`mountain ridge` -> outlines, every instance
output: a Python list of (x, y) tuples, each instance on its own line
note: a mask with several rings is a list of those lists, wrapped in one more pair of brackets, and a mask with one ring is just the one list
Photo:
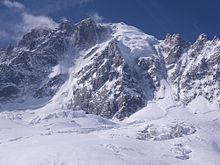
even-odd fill
[(43, 109), (67, 109), (80, 110), (110, 118), (124, 119), (140, 109), (148, 105), (148, 102), (155, 101), (160, 105), (161, 100), (166, 100), (168, 108), (170, 102), (187, 106), (196, 99), (201, 96), (216, 107), (220, 106), (220, 75), (219, 71), (220, 57), (220, 41), (217, 37), (209, 41), (207, 35), (201, 34), (198, 38), (195, 43), (191, 44), (183, 39), (177, 34), (171, 35), (167, 35), (164, 40), (159, 40), (152, 36), (146, 34), (134, 27), (121, 23), (97, 23), (93, 19), (89, 18), (75, 24), (68, 21), (61, 22), (59, 26), (56, 30), (42, 28), (34, 29), (30, 32), (26, 34), (23, 38), (15, 47), (11, 46), (0, 51), (0, 103), (1, 101), (0, 111), (13, 110), (14, 104), (22, 109), (43, 105)]

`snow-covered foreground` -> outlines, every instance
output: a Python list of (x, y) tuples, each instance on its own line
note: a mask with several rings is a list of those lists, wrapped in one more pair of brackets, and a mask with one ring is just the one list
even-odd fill
[(75, 111), (63, 110), (52, 112), (44, 112), (40, 110), (33, 110), (6, 112), (0, 112), (0, 165), (97, 165), (110, 165), (114, 164), (123, 165), (193, 165), (197, 164), (202, 165), (219, 165), (220, 159), (220, 110), (206, 112), (201, 109), (201, 113), (193, 114), (189, 108), (185, 108), (177, 105), (169, 107), (165, 109), (159, 106), (159, 103), (152, 102), (147, 106), (123, 121), (112, 121), (93, 115), (86, 114), (82, 111)]

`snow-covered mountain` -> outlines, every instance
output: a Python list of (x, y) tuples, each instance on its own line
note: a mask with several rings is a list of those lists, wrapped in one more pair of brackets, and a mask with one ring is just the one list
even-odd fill
[[(99, 23), (89, 18), (76, 24), (66, 21), (62, 22), (57, 29), (40, 28), (34, 29), (23, 36), (22, 40), (18, 42), (16, 46), (11, 45), (0, 50), (0, 154), (0, 164), (54, 164), (58, 165), (89, 164), (136, 164), (141, 165), (150, 164), (154, 165), (191, 164), (218, 165), (220, 148), (220, 119), (220, 39), (216, 38), (209, 40), (206, 34), (201, 34), (193, 45), (185, 40), (178, 34), (169, 35), (163, 40), (159, 40), (152, 36), (146, 34), (134, 27), (121, 23)], [(11, 159), (13, 157), (7, 154), (17, 155), (19, 150), (23, 155), (17, 160)], [(97, 159), (100, 155), (103, 159)]]
[(26, 34), (23, 38), (15, 47), (11, 46), (1, 50), (0, 67), (0, 102), (2, 103), (1, 110), (7, 110), (13, 108), (15, 104), (21, 109), (28, 107), (33, 107), (46, 105), (50, 101), (55, 101), (59, 106), (59, 108), (66, 108), (76, 110), (80, 110), (110, 118), (115, 117), (121, 119), (127, 117), (146, 105), (149, 101), (163, 99), (169, 87), (169, 97), (181, 104), (187, 105), (191, 103), (200, 96), (212, 104), (220, 105), (220, 100), (219, 79), (220, 41), (217, 37), (210, 41), (205, 34), (200, 35), (195, 43), (191, 44), (185, 41), (178, 35), (167, 35), (165, 40), (158, 40), (154, 37), (146, 34), (135, 28), (122, 23), (113, 24), (97, 23), (91, 19), (87, 19), (76, 24), (66, 21), (61, 23), (57, 29), (33, 29), (30, 33)]

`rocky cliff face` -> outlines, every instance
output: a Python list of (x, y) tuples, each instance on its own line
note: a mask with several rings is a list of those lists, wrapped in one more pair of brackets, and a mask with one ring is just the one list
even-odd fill
[(60, 25), (56, 30), (46, 29), (34, 29), (23, 37), (23, 38), (15, 47), (11, 46), (5, 49), (0, 49), (0, 94), (1, 110), (7, 110), (8, 105), (20, 104), (21, 106), (27, 102), (28, 98), (33, 101), (27, 103), (30, 105), (37, 100), (47, 98), (44, 104), (53, 101), (61, 108), (66, 108), (75, 110), (81, 109), (87, 112), (111, 118), (113, 117), (122, 119), (130, 115), (142, 107), (147, 105), (148, 101), (157, 100), (156, 95), (161, 90), (162, 82), (166, 81), (172, 88), (171, 92), (175, 101), (186, 105), (198, 96), (202, 96), (211, 102), (215, 101), (220, 103), (220, 70), (219, 66), (220, 62), (220, 40), (216, 38), (210, 41), (205, 34), (200, 35), (196, 42), (191, 44), (183, 40), (180, 35), (169, 35), (163, 40), (158, 40), (152, 36), (145, 34), (137, 29), (122, 23), (114, 24), (97, 23), (91, 19), (87, 19), (75, 24), (67, 21), (60, 23)]
[[(176, 56), (175, 60), (171, 58), (171, 62), (172, 61), (177, 61), (173, 64), (167, 65), (169, 77), (169, 79), (175, 87), (176, 91), (177, 100), (179, 100), (186, 104), (193, 100), (195, 98), (200, 95), (212, 102), (213, 101), (219, 101), (219, 73), (220, 65), (219, 61), (220, 55), (220, 42), (218, 38), (214, 38), (213, 40), (208, 40), (208, 36), (204, 34), (201, 34), (196, 41), (196, 42), (191, 45), (182, 41), (182, 39), (178, 39), (180, 37), (175, 37), (174, 41), (177, 39), (179, 40), (177, 49), (175, 44), (175, 46), (169, 46), (170, 50), (167, 51), (165, 47), (165, 52), (168, 56)], [(161, 45), (165, 44), (167, 47), (166, 40)]]

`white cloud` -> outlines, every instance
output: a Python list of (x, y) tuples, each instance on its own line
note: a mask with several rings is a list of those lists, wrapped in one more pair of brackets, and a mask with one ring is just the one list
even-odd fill
[[(20, 39), (24, 34), (28, 32), (32, 29), (41, 27), (45, 28), (49, 28), (53, 29), (57, 27), (58, 25), (57, 23), (50, 18), (46, 16), (38, 15), (34, 15), (30, 13), (27, 12), (25, 7), (24, 5), (20, 3), (15, 1), (13, 2), (9, 0), (4, 0), (3, 3), (5, 6), (12, 10), (16, 10), (18, 12), (22, 19), (22, 21), (17, 23), (11, 30), (17, 33), (15, 34), (17, 35), (12, 34), (13, 36), (9, 37), (16, 40)], [(6, 36), (6, 33), (0, 32), (0, 36)]]
[(13, 2), (12, 2), (9, 0), (4, 0), (2, 3), (7, 7), (11, 9), (18, 10), (16, 11), (21, 11), (25, 10), (25, 6), (24, 5), (20, 3), (15, 1)]
[[(93, 0), (65, 0), (55, 1), (49, 5), (47, 4), (44, 5), (45, 0), (38, 0), (38, 2), (33, 1), (35, 8), (29, 9), (23, 4), (17, 1), (11, 0), (0, 0), (2, 4), (8, 8), (10, 12), (12, 12), (10, 11), (16, 12), (15, 18), (19, 18), (20, 19), (15, 19), (10, 22), (14, 24), (14, 26), (8, 25), (7, 25), (3, 28), (0, 27), (0, 38), (3, 39), (7, 39), (12, 41), (16, 41), (21, 39), (21, 37), (32, 29), (40, 27), (55, 29), (58, 25), (53, 19), (45, 15), (49, 14), (48, 13), (60, 10), (64, 10), (66, 8), (70, 6), (79, 5), (83, 5), (92, 1)], [(102, 19), (103, 18), (98, 15), (98, 13), (92, 13), (90, 16), (99, 23)], [(0, 24), (4, 24), (4, 22), (0, 20)], [(18, 23), (17, 20), (21, 20)], [(36, 4), (38, 6), (35, 6), (35, 2)]]
[(25, 13), (23, 13), (22, 16), (22, 21), (20, 25), (19, 26), (24, 33), (30, 31), (31, 29), (41, 27), (54, 29), (55, 28), (59, 25), (58, 24), (50, 18), (46, 16), (35, 16), (31, 14)]
[(90, 14), (90, 17), (97, 22), (101, 22), (103, 19), (103, 17), (99, 15), (99, 14), (95, 12), (96, 13)]

